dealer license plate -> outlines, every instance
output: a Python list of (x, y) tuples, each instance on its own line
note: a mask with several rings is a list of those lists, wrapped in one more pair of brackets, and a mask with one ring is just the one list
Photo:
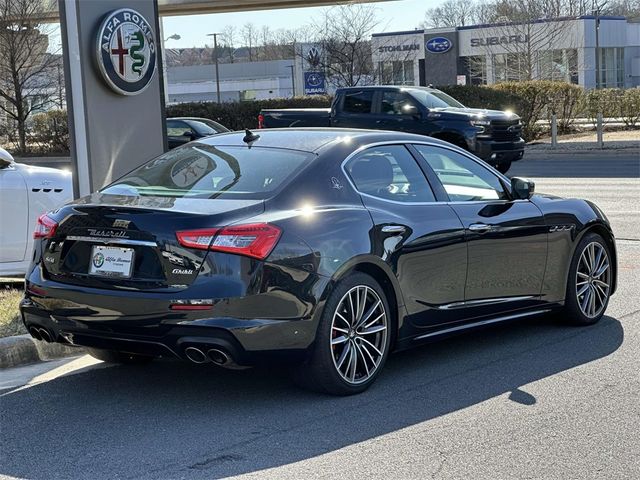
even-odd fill
[(127, 248), (104, 246), (93, 246), (90, 262), (89, 274), (93, 275), (123, 278), (131, 278), (133, 263), (133, 249)]

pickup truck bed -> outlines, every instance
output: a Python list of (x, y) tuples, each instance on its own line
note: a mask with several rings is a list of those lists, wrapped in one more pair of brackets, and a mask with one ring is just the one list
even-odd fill
[[(331, 108), (302, 108), (300, 109), (270, 109), (262, 110), (261, 115), (263, 126), (270, 128), (305, 127), (327, 127), (331, 126)], [(268, 125), (264, 125), (264, 119), (268, 119)]]

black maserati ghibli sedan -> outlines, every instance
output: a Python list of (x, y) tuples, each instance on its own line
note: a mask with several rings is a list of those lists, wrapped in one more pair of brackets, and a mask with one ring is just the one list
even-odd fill
[(362, 392), (377, 378), (389, 354), (445, 335), (498, 323), (547, 313), (575, 325), (590, 325), (600, 320), (616, 287), (616, 246), (610, 224), (600, 209), (589, 201), (536, 194), (531, 180), (506, 177), (466, 151), (439, 140), (397, 132), (319, 128), (226, 133), (195, 141), (159, 156), (97, 192), (40, 217), (35, 232), (35, 249), (21, 310), (26, 327), (35, 339), (87, 347), (93, 356), (109, 362), (142, 363), (157, 357), (173, 357), (239, 369), (269, 360), (292, 369), (298, 382), (324, 392), (343, 395)]

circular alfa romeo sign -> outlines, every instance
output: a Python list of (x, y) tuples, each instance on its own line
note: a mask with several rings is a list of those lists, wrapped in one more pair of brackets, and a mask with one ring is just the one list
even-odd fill
[(127, 8), (123, 8), (112, 12), (107, 15), (99, 28), (97, 42), (97, 59), (100, 70), (108, 85), (115, 91), (123, 95), (134, 95), (143, 91), (149, 84), (155, 73), (156, 67), (156, 44), (154, 30), (150, 23), (137, 11)]

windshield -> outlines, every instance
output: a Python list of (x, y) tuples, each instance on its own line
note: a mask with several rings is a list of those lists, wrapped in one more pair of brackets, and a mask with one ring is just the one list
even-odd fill
[(203, 120), (191, 120), (187, 122), (195, 131), (201, 135), (206, 136), (215, 134), (219, 133), (224, 130), (215, 126), (214, 122), (211, 122)]
[(170, 151), (160, 156), (126, 175), (100, 192), (107, 194), (133, 196), (153, 196), (183, 198), (220, 198), (265, 199), (272, 195), (277, 188), (301, 169), (311, 160), (313, 153), (281, 149), (253, 147), (212, 146), (200, 143), (193, 143)]
[(450, 107), (459, 108), (465, 108), (465, 106), (450, 96), (442, 92), (435, 90), (431, 91), (414, 89), (410, 91), (412, 96), (423, 105), (429, 109), (438, 108), (446, 108)]

